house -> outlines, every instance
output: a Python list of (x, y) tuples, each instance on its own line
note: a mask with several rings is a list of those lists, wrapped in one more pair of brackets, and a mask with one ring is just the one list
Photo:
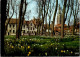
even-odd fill
[[(37, 23), (38, 25), (37, 20), (39, 19), (35, 19), (28, 21), (24, 20), (22, 27), (21, 35), (35, 35), (37, 31)], [(10, 21), (7, 27), (6, 35), (16, 35), (17, 24), (19, 23), (19, 19), (10, 19)], [(7, 20), (8, 20), (8, 19), (7, 18)], [(7, 21), (6, 20), (6, 22), (7, 22)]]
[[(55, 30), (54, 28), (55, 35), (58, 35), (59, 34), (60, 36), (61, 32), (61, 24), (57, 24), (56, 26), (55, 24)], [(67, 26), (68, 25), (64, 24), (64, 35), (67, 31)]]
[[(74, 28), (75, 28), (75, 32), (78, 33), (79, 33), (79, 29), (80, 23), (79, 21)], [(70, 31), (71, 33), (73, 29), (73, 25), (71, 25), (70, 27)]]
[[(6, 35), (16, 35), (16, 30), (18, 22), (19, 24), (19, 19), (10, 19), (10, 21), (7, 27)], [(26, 24), (25, 20), (24, 20), (22, 28), (22, 31), (24, 31), (25, 34), (27, 31), (26, 26), (27, 28)], [(22, 34), (24, 33), (20, 33)], [(8, 19), (7, 18), (7, 20), (8, 20)]]

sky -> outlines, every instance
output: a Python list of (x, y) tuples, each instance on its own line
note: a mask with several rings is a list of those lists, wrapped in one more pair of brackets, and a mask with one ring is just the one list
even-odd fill
[[(26, 1), (30, 4), (28, 4), (26, 13), (27, 13), (25, 17), (26, 20), (30, 20), (34, 18), (34, 17), (37, 18), (38, 16), (37, 9), (36, 11), (37, 7), (37, 2), (33, 0), (28, 0)], [(16, 18), (16, 15), (15, 12), (12, 18)], [(58, 0), (59, 4), (61, 4), (63, 6), (61, 2), (61, 0)], [(53, 19), (53, 15), (52, 13), (51, 20), (52, 22)], [(56, 25), (57, 17), (56, 15), (55, 23)], [(73, 17), (72, 15), (70, 22), (71, 20), (72, 22)], [(19, 7), (17, 11), (19, 12)], [(28, 19), (28, 14), (29, 14), (29, 18)], [(79, 2), (80, 4), (80, 0), (79, 0)], [(17, 2), (19, 3), (18, 0)], [(80, 16), (77, 17), (79, 17), (80, 19)], [(67, 25), (67, 20), (66, 23)], [(79, 14), (80, 15), (80, 11)], [(54, 11), (53, 12), (54, 14)], [(57, 10), (57, 12), (58, 12), (58, 11)], [(30, 12), (31, 13), (29, 13), (29, 12)], [(69, 13), (68, 14), (69, 16)], [(19, 14), (18, 13), (18, 15), (19, 15)], [(48, 20), (47, 19), (47, 21), (48, 21)]]

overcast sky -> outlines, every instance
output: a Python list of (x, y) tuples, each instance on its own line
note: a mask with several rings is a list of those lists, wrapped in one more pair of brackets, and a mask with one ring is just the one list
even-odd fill
[[(38, 17), (37, 8), (37, 2), (33, 0), (27, 0), (28, 4), (29, 3), (27, 7), (27, 11), (25, 12), (29, 12), (31, 9), (31, 13), (28, 13), (29, 15), (29, 20), (33, 19), (33, 17), (37, 18)], [(59, 4), (61, 4), (63, 6), (61, 2), (61, 0), (59, 0)], [(14, 13), (13, 18), (16, 18), (16, 14), (15, 15)], [(28, 20), (28, 17), (26, 16), (25, 15), (25, 19)], [(52, 13), (51, 22), (53, 19), (53, 15)], [(71, 20), (72, 22), (73, 17), (72, 15)], [(57, 21), (57, 17), (56, 15), (56, 20), (54, 21)], [(80, 2), (80, 0), (79, 0), (79, 4)], [(80, 16), (77, 17), (79, 17), (80, 19)], [(66, 23), (67, 25), (67, 20)], [(80, 15), (80, 11), (79, 14)], [(20, 0), (18, 0), (18, 1), (19, 1)], [(52, 1), (53, 1), (54, 0), (52, 0)], [(17, 9), (17, 11), (18, 11), (18, 10)], [(54, 12), (53, 11), (53, 13), (54, 13)], [(69, 16), (69, 13), (68, 14)], [(18, 13), (18, 15), (19, 15), (19, 14)], [(27, 14), (26, 13), (26, 15), (27, 15)], [(56, 25), (56, 22), (55, 23)]]

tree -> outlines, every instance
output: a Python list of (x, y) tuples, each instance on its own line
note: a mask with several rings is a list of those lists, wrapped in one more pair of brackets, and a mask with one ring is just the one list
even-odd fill
[(70, 26), (69, 25), (71, 16), (72, 14), (72, 7), (73, 9), (72, 5), (72, 1), (68, 2), (70, 3), (69, 7), (70, 5), (70, 13), (68, 21), (68, 29)]
[[(12, 4), (12, 0), (8, 0), (7, 3), (8, 7), (7, 5), (7, 21), (5, 23), (5, 35), (6, 33), (7, 27), (10, 21), (10, 20), (14, 14), (14, 4)], [(10, 10), (10, 4), (11, 6), (13, 11), (12, 15), (10, 14), (12, 16), (9, 16)]]
[(21, 27), (20, 27), (22, 23), (21, 24), (22, 20), (22, 12), (24, 0), (21, 0), (20, 6), (19, 17), (19, 21), (16, 31), (16, 38), (18, 39), (20, 36)]
[[(50, 0), (48, 1), (48, 5), (46, 2), (46, 8), (47, 6), (46, 10), (47, 9), (45, 13), (45, 25), (46, 23), (45, 28), (45, 32), (46, 32), (47, 26), (47, 18), (49, 7)], [(46, 33), (45, 33), (45, 34), (46, 34)]]
[(65, 13), (66, 6), (67, 0), (64, 0), (63, 10), (62, 13), (63, 11), (62, 15), (61, 24), (61, 38), (65, 37), (64, 36), (64, 25)]
[(56, 0), (56, 6), (53, 18), (53, 26), (52, 33), (52, 37), (54, 34), (54, 29), (55, 19), (57, 10), (58, 4), (58, 0)]
[(0, 14), (4, 16), (0, 18), (2, 18), (1, 23), (2, 23), (1, 26), (2, 24), (1, 31), (2, 32), (4, 33), (1, 33), (1, 38), (2, 36), (1, 43), (1, 52), (2, 50), (1, 54), (3, 57), (5, 53), (4, 48), (4, 37), (6, 32), (5, 29), (5, 23), (7, 19), (6, 11), (7, 7), (7, 0), (2, 0), (0, 3), (3, 2), (3, 5), (0, 5), (3, 7), (1, 9), (4, 11), (0, 12), (5, 14)]
[[(70, 7), (70, 0), (68, 0), (66, 3), (65, 15), (66, 15), (64, 20), (64, 24), (66, 22), (68, 14)], [(71, 13), (70, 12), (70, 14), (71, 14)]]
[(79, 7), (78, 0), (74, 1), (76, 0), (73, 0), (72, 5), (73, 9), (72, 7), (74, 19), (73, 25), (72, 34), (72, 35), (76, 34), (74, 33), (75, 31), (76, 21), (78, 13)]
[(20, 34), (21, 37), (22, 26), (24, 21), (24, 17), (26, 12), (27, 5), (26, 0), (23, 2), (25, 2), (24, 5), (25, 5), (24, 12), (22, 12), (22, 17), (21, 24), (20, 28), (21, 26), (20, 31), (21, 29)]
[(50, 30), (51, 18), (53, 11), (52, 13), (53, 9), (53, 6), (51, 6), (51, 2), (53, 1), (50, 0), (49, 2), (50, 2), (48, 11), (49, 10), (49, 12), (48, 12), (49, 20), (48, 18), (49, 22), (48, 33), (49, 37), (50, 35)]

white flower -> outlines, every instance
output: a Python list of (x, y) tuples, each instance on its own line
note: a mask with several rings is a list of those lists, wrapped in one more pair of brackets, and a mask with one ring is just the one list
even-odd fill
[(57, 46), (55, 49), (57, 50)]
[(41, 46), (43, 46), (42, 44)]
[(31, 40), (31, 39), (30, 38), (30, 40)]
[(67, 49), (67, 51), (68, 51), (68, 50)]
[(63, 45), (64, 45), (64, 44), (63, 43)]
[(47, 57), (47, 52), (45, 54)]

